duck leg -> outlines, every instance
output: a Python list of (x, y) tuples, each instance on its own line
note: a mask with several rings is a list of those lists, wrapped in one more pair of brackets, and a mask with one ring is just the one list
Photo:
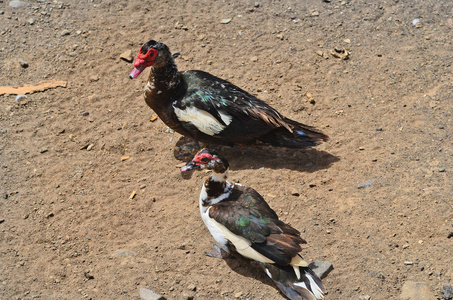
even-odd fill
[(220, 246), (220, 248), (217, 244), (213, 243), (214, 247), (211, 251), (207, 252), (205, 252), (206, 255), (212, 257), (216, 258), (225, 259), (230, 256), (230, 252), (228, 248), (224, 246)]

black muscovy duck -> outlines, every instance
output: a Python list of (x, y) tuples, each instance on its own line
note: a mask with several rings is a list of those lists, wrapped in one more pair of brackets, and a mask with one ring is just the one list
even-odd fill
[(202, 71), (194, 70), (179, 72), (169, 48), (163, 43), (152, 40), (141, 46), (137, 57), (134, 63), (135, 68), (130, 74), (131, 79), (136, 78), (147, 66), (151, 68), (144, 95), (147, 105), (153, 109), (166, 125), (182, 135), (209, 144), (215, 144), (232, 146), (237, 145), (263, 145), (300, 149), (315, 146), (328, 139), (328, 136), (310, 126), (305, 125), (284, 117), (276, 110), (257, 98), (229, 82)]
[(199, 201), (199, 205), (202, 219), (217, 243), (216, 248), (207, 254), (211, 256), (225, 258), (233, 251), (248, 259), (257, 262), (285, 295), (291, 300), (300, 299), (311, 300), (324, 298), (325, 290), (321, 281), (309, 267), (300, 254), (302, 249), (300, 245), (307, 242), (300, 237), (300, 232), (289, 225), (279, 220), (278, 216), (269, 206), (258, 192), (251, 188), (227, 181), (229, 163), (215, 151), (210, 149), (201, 149), (192, 160), (180, 170), (184, 172), (194, 169), (208, 169), (213, 171), (203, 185)]

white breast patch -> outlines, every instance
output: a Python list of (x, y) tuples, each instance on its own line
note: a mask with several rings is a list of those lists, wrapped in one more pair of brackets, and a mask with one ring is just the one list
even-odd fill
[[(216, 118), (206, 111), (197, 108), (193, 106), (187, 108), (182, 110), (174, 106), (173, 107), (178, 119), (181, 121), (188, 122), (194, 125), (197, 129), (206, 134), (212, 136), (221, 132), (226, 126), (219, 122)], [(228, 126), (232, 121), (232, 117), (228, 115), (224, 114), (220, 112), (220, 116), (224, 123)]]

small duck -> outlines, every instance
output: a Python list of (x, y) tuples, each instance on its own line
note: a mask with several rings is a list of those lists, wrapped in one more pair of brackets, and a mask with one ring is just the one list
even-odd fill
[(148, 80), (145, 89), (144, 97), (147, 104), (159, 117), (169, 127), (182, 135), (203, 143), (232, 146), (236, 145), (271, 146), (299, 149), (312, 147), (328, 140), (328, 136), (312, 127), (284, 117), (276, 110), (254, 96), (227, 81), (202, 71), (194, 70), (179, 72), (169, 48), (161, 42), (151, 40), (141, 46), (137, 57), (134, 63), (134, 68), (129, 77), (133, 79), (140, 75), (147, 67), (151, 67)]
[(206, 148), (199, 151), (191, 161), (180, 169), (183, 173), (194, 169), (210, 169), (212, 173), (203, 185), (200, 196), (199, 205), (202, 219), (217, 243), (212, 251), (206, 254), (213, 257), (226, 258), (233, 251), (250, 260), (258, 262), (265, 272), (288, 298), (292, 300), (298, 299), (311, 300), (324, 298), (325, 289), (321, 281), (309, 267), (307, 262), (303, 260), (301, 253), (302, 249), (300, 245), (307, 242), (300, 236), (300, 232), (289, 225), (279, 220), (277, 215), (258, 192), (251, 188), (227, 181), (229, 165), (227, 161), (215, 151)]

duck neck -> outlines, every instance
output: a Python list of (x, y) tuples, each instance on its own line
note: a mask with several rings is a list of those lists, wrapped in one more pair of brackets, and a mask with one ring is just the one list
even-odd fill
[[(229, 184), (227, 181), (228, 175), (228, 170), (224, 171), (226, 172), (221, 173), (217, 173), (213, 171), (209, 178), (206, 180), (205, 184), (205, 188), (208, 200), (209, 199), (216, 199), (220, 197), (227, 192)], [(220, 199), (219, 201), (223, 200), (224, 199)]]
[(145, 89), (144, 97), (148, 106), (154, 110), (165, 123), (173, 123), (178, 121), (168, 118), (172, 118), (166, 111), (168, 108), (168, 104), (181, 97), (184, 92), (184, 82), (174, 62), (173, 58), (171, 58), (165, 65), (157, 67), (153, 66), (151, 69)]
[(149, 84), (149, 90), (154, 93), (159, 94), (172, 89), (177, 86), (180, 81), (180, 75), (176, 65), (173, 58), (170, 58), (167, 63), (163, 65), (158, 67), (154, 66), (152, 67), (149, 75), (147, 89)]

